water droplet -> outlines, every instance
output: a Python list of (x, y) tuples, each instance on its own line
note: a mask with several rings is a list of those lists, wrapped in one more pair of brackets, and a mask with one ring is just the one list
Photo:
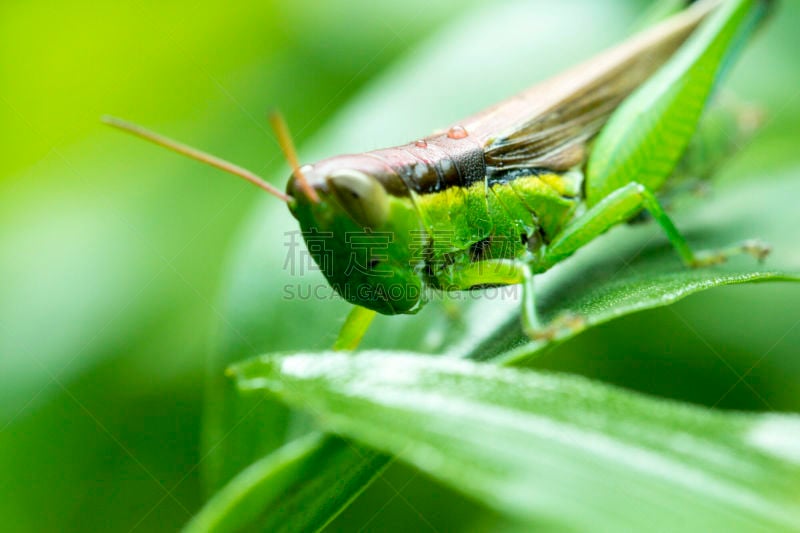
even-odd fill
[(503, 168), (504, 166), (504, 162), (502, 161), (498, 161), (497, 163), (497, 167), (499, 168)]
[(419, 148), (427, 148), (427, 143), (424, 139), (420, 139), (415, 142), (415, 146)]
[(450, 128), (447, 134), (448, 138), (455, 139), (462, 139), (467, 137), (468, 133), (463, 126), (458, 125)]

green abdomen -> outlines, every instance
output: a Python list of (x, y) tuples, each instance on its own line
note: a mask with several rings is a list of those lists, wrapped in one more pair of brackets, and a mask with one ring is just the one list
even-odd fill
[(581, 189), (580, 175), (576, 173), (560, 173), (520, 171), (513, 171), (462, 187), (450, 187), (441, 191), (415, 195), (414, 199), (428, 235), (428, 245), (425, 256), (428, 281), (434, 286), (446, 285), (450, 272), (467, 263), (497, 259), (512, 259), (527, 256), (534, 262), (539, 248), (550, 241), (572, 216), (578, 203)]

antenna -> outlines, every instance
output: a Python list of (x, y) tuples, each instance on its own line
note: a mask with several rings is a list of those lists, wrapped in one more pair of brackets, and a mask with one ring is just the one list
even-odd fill
[(280, 147), (295, 176), (300, 182), (302, 188), (311, 201), (315, 203), (320, 202), (319, 197), (302, 172), (299, 163), (298, 157), (285, 120), (278, 110), (274, 110), (269, 113), (269, 121), (275, 133)]
[(281, 191), (254, 173), (239, 166), (181, 143), (146, 129), (140, 126), (112, 116), (103, 116), (101, 119), (104, 123), (153, 143), (242, 178), (285, 202), (289, 202), (292, 198)]

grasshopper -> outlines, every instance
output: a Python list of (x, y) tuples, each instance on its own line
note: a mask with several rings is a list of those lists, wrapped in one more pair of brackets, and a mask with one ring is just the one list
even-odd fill
[[(514, 284), (523, 285), (522, 326), (530, 338), (551, 338), (564, 328), (577, 329), (583, 326), (579, 316), (562, 316), (546, 325), (537, 318), (533, 277), (551, 268), (611, 228), (646, 212), (659, 224), (682, 261), (689, 269), (720, 263), (737, 253), (748, 253), (762, 260), (770, 250), (766, 244), (751, 239), (720, 250), (694, 252), (662, 206), (657, 193), (668, 187), (698, 128), (710, 95), (738, 49), (773, 3), (766, 0), (700, 0), (587, 62), (439, 132), (406, 145), (358, 154), (334, 156), (311, 165), (300, 166), (285, 123), (277, 114), (270, 119), (293, 171), (284, 194), (247, 170), (118, 119), (105, 119), (112, 125), (247, 179), (283, 200), (301, 226), (310, 251), (333, 288), (356, 308), (345, 323), (337, 347), (355, 347), (376, 312), (390, 315), (417, 312), (425, 302), (426, 289), (450, 291)], [(383, 254), (374, 256), (361, 268), (343, 268), (364, 245), (356, 236), (385, 238)], [(324, 251), (310, 244), (309, 235), (328, 235)]]

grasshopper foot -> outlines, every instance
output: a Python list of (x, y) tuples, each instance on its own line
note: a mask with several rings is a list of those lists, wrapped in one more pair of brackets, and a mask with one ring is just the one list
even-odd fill
[(725, 249), (705, 251), (697, 253), (694, 259), (689, 265), (694, 268), (716, 265), (724, 263), (732, 256), (744, 253), (751, 255), (760, 262), (764, 261), (771, 251), (771, 246), (763, 241), (755, 239), (751, 239)]
[(724, 251), (709, 250), (697, 253), (692, 261), (689, 265), (692, 268), (699, 268), (721, 264), (726, 262), (729, 256), (729, 254)]
[(558, 316), (544, 327), (534, 328), (525, 328), (525, 333), (531, 340), (542, 341), (550, 341), (564, 334), (577, 333), (586, 328), (586, 319), (581, 315), (574, 313), (565, 313)]
[(772, 246), (763, 241), (756, 239), (752, 239), (742, 243), (742, 251), (749, 254), (757, 259), (762, 264), (772, 251)]

